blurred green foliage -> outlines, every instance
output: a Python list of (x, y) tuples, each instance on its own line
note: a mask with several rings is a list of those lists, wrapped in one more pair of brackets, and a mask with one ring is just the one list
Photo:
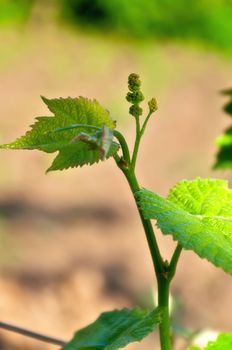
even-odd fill
[(33, 4), (39, 4), (45, 14), (49, 6), (54, 8), (59, 17), (69, 23), (72, 23), (80, 27), (96, 29), (104, 33), (115, 33), (121, 36), (144, 39), (176, 40), (195, 41), (206, 44), (224, 51), (232, 52), (231, 37), (232, 39), (232, 0), (142, 0), (111, 0), (109, 1), (103, 0), (0, 0), (0, 25), (21, 22), (25, 21), (30, 14)]
[[(232, 126), (230, 126), (225, 130), (224, 134), (221, 135), (217, 138), (216, 143), (218, 147), (218, 152), (216, 156), (216, 161), (214, 165), (214, 169), (232, 169)], [(230, 88), (223, 91), (221, 92), (229, 98), (228, 102), (224, 105), (224, 111), (229, 115), (227, 116), (232, 117), (232, 89)]]
[(78, 25), (83, 25), (104, 30), (115, 32), (122, 35), (139, 38), (176, 39), (198, 41), (209, 44), (220, 49), (232, 51), (231, 45), (232, 31), (232, 0), (149, 0), (112, 0), (108, 1), (102, 0), (60, 0), (62, 7), (62, 14), (67, 20), (71, 20)]
[(0, 0), (0, 25), (6, 25), (14, 23), (22, 22), (27, 19), (30, 14), (31, 9), (34, 2), (34, 0)]

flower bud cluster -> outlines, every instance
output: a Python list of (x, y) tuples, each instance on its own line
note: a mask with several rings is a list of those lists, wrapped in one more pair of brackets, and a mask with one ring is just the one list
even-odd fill
[(152, 98), (148, 103), (150, 113), (151, 113), (155, 112), (158, 108), (156, 99), (154, 98)]
[(137, 91), (140, 90), (141, 82), (138, 74), (135, 73), (131, 73), (128, 78), (128, 86), (129, 90), (133, 92), (133, 91)]
[(129, 113), (135, 117), (140, 117), (138, 116), (142, 115), (142, 109), (139, 105), (144, 99), (144, 97), (140, 89), (141, 83), (140, 79), (138, 75), (134, 73), (133, 73), (129, 75), (128, 82), (128, 87), (130, 91), (128, 92), (126, 97), (127, 101), (131, 103), (132, 104), (130, 108), (129, 109)]
[(138, 91), (130, 92), (128, 92), (126, 97), (127, 101), (133, 104), (138, 104), (144, 100), (144, 97), (141, 91), (139, 89)]

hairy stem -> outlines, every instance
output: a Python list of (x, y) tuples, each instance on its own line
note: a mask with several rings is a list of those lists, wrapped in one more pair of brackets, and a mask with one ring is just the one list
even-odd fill
[(26, 329), (10, 324), (2, 322), (0, 322), (0, 328), (10, 331), (32, 338), (45, 342), (50, 343), (56, 345), (63, 346), (67, 343), (65, 341), (51, 337)]

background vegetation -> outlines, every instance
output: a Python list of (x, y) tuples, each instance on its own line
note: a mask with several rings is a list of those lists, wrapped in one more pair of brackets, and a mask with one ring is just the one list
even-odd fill
[(231, 53), (232, 51), (231, 45), (232, 29), (231, 21), (232, 15), (232, 0), (190, 0), (187, 2), (184, 0), (146, 0), (142, 1), (138, 0), (113, 0), (109, 1), (101, 0), (49, 0), (44, 2), (40, 0), (1, 0), (0, 24), (8, 24), (14, 22), (21, 22), (27, 20), (31, 12), (34, 2), (43, 3), (45, 13), (48, 6), (56, 7), (58, 17), (66, 22), (70, 22), (79, 27), (95, 29), (101, 32), (108, 31), (115, 34), (128, 37), (144, 39), (194, 41)]
[(0, 0), (0, 24), (3, 25), (8, 25), (10, 24), (23, 22), (28, 19), (30, 15), (34, 1), (35, 0)]
[(63, 8), (62, 12), (66, 18), (73, 20), (76, 24), (94, 27), (100, 30), (107, 30), (132, 37), (145, 38), (155, 38), (161, 40), (166, 40), (177, 39), (184, 40), (199, 41), (220, 49), (231, 51), (231, 47), (232, 27), (231, 23), (232, 13), (232, 0), (199, 0), (201, 1), (190, 0), (187, 2), (184, 0), (143, 0), (145, 1), (135, 0), (130, 1), (124, 0), (113, 0), (109, 1), (99, 0), (61, 0)]

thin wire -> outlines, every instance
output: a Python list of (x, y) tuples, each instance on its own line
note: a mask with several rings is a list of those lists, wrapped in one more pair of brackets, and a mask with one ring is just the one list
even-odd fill
[(51, 337), (41, 334), (34, 332), (30, 330), (26, 329), (10, 324), (4, 322), (0, 322), (0, 328), (10, 331), (20, 334), (24, 336), (30, 337), (38, 340), (41, 341), (53, 344), (56, 345), (63, 346), (67, 343), (65, 341)]

